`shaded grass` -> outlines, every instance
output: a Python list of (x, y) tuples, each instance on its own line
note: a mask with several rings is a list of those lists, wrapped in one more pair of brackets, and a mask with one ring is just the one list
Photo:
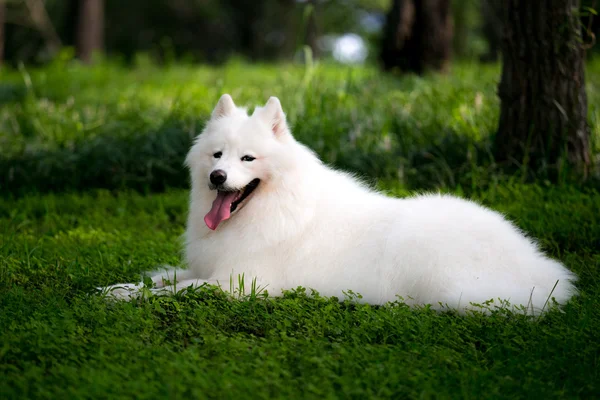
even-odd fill
[[(42, 69), (1, 71), (0, 100), (0, 192), (7, 193), (92, 188), (162, 190), (168, 187), (187, 187), (187, 176), (182, 162), (194, 135), (198, 133), (220, 95), (229, 91), (238, 103), (252, 106), (263, 103), (272, 95), (279, 96), (297, 137), (312, 147), (326, 162), (369, 176), (399, 180), (409, 187), (482, 187), (500, 178), (490, 152), (492, 133), (496, 130), (499, 106), (496, 91), (499, 74), (499, 66), (457, 65), (450, 76), (406, 77), (400, 79), (384, 76), (374, 68), (347, 68), (325, 65), (311, 67), (250, 65), (233, 62), (221, 68), (177, 65), (162, 69), (143, 63), (130, 71), (109, 62), (93, 67), (82, 67), (72, 61), (59, 61)], [(588, 66), (588, 91), (595, 152), (600, 151), (599, 99), (597, 83), (600, 67), (593, 63)]]
[[(322, 298), (304, 289), (289, 292), (281, 299), (232, 300), (221, 292), (203, 288), (191, 294), (130, 303), (110, 303), (91, 293), (94, 286), (137, 279), (139, 273), (163, 263), (178, 264), (179, 235), (184, 231), (187, 191), (175, 191), (149, 196), (128, 192), (95, 191), (86, 194), (32, 195), (15, 200), (0, 199), (0, 343), (0, 393), (6, 398), (87, 398), (94, 397), (181, 398), (185, 396), (234, 398), (251, 394), (253, 398), (328, 397), (369, 398), (433, 397), (438, 398), (591, 398), (600, 395), (600, 285), (598, 281), (600, 224), (598, 210), (600, 193), (567, 186), (502, 185), (473, 193), (475, 198), (503, 212), (525, 230), (538, 237), (545, 250), (579, 274), (581, 294), (561, 312), (554, 311), (535, 323), (522, 316), (499, 312), (489, 317), (474, 314), (464, 317), (422, 309), (409, 309), (400, 303), (376, 307)], [(405, 196), (406, 191), (385, 185), (389, 192)]]

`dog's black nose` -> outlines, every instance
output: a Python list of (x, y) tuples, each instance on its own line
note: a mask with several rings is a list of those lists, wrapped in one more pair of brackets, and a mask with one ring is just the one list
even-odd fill
[(226, 180), (227, 179), (227, 175), (225, 171), (221, 170), (216, 170), (212, 172), (211, 171), (210, 178), (211, 183), (216, 184), (214, 185), (219, 185), (223, 184)]

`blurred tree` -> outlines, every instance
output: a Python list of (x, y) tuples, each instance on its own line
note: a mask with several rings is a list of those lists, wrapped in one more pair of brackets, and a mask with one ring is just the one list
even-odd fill
[(466, 52), (468, 32), (468, 19), (469, 3), (473, 0), (455, 0), (451, 2), (453, 25), (453, 52), (455, 56), (464, 56)]
[(78, 58), (87, 63), (91, 62), (93, 53), (102, 51), (104, 40), (104, 0), (79, 0), (77, 6), (76, 45), (76, 54)]
[(0, 64), (3, 62), (4, 58), (4, 45), (5, 41), (4, 30), (4, 25), (6, 6), (4, 2), (5, 1), (0, 0)]
[(4, 59), (22, 59), (35, 58), (39, 60), (46, 60), (52, 58), (60, 49), (62, 42), (47, 7), (47, 3), (43, 0), (0, 0), (4, 13)]
[[(375, 61), (379, 54), (382, 29), (386, 13), (392, 4), (392, 0), (210, 0), (91, 0), (93, 4), (103, 3), (104, 36), (100, 43), (109, 57), (117, 57), (131, 63), (137, 54), (144, 53), (161, 63), (183, 58), (197, 62), (220, 63), (237, 54), (251, 60), (293, 59), (302, 45), (308, 44), (324, 58), (332, 51), (333, 40), (348, 33), (359, 35), (369, 49), (369, 61)], [(78, 49), (84, 46), (79, 34), (79, 19), (85, 0), (0, 0), (6, 2), (5, 43), (5, 59), (11, 62), (44, 62), (50, 59), (60, 44)], [(476, 0), (452, 0), (451, 14), (460, 12), (463, 18), (462, 32), (468, 31), (467, 52), (473, 54), (473, 32), (477, 23)], [(42, 19), (33, 20), (26, 3), (35, 5)], [(316, 13), (304, 15), (312, 4)], [(84, 24), (88, 30), (93, 28)]]
[(499, 57), (502, 34), (502, 14), (503, 0), (482, 0), (480, 5), (481, 13), (483, 20), (482, 32), (488, 44), (488, 52), (481, 57), (481, 61), (486, 62), (496, 62)]
[(43, 0), (24, 0), (25, 7), (28, 11), (30, 22), (44, 37), (46, 41), (47, 50), (54, 55), (58, 51), (61, 46), (61, 41), (48, 14)]
[(317, 4), (316, 0), (307, 0), (307, 8), (306, 12), (308, 13), (306, 22), (305, 43), (307, 45), (311, 48), (314, 59), (319, 57), (319, 47), (317, 43), (319, 35), (317, 20), (317, 9), (316, 11)]
[(500, 162), (516, 163), (529, 170), (546, 172), (549, 178), (554, 178), (569, 164), (585, 174), (590, 164), (590, 134), (587, 119), (587, 100), (584, 81), (584, 50), (581, 38), (581, 28), (578, 14), (579, 0), (503, 0), (502, 7), (504, 32), (502, 46), (503, 65), (499, 93), (501, 104), (501, 113), (495, 144), (496, 159)]
[(452, 48), (453, 58), (465, 58), (472, 59), (477, 55), (481, 53), (482, 49), (485, 45), (480, 31), (482, 25), (481, 5), (486, 4), (491, 1), (501, 1), (499, 0), (451, 0), (451, 11), (453, 23), (453, 39)]
[(450, 60), (453, 31), (450, 7), (450, 0), (394, 0), (392, 7), (387, 16), (386, 23), (384, 30), (380, 57), (385, 70), (390, 70), (395, 68), (420, 74), (428, 70), (434, 70), (443, 71), (447, 69)]

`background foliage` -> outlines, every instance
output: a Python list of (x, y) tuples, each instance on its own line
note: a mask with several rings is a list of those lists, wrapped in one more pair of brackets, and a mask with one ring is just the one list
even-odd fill
[[(297, 138), (315, 149), (324, 160), (367, 177), (398, 181), (410, 188), (469, 187), (486, 185), (504, 177), (497, 171), (490, 153), (492, 135), (497, 125), (498, 101), (496, 94), (498, 66), (456, 65), (451, 76), (407, 77), (400, 80), (380, 75), (375, 68), (340, 67), (326, 64), (305, 67), (289, 65), (252, 65), (232, 61), (222, 68), (189, 66), (181, 63), (167, 68), (158, 68), (140, 58), (135, 69), (126, 69), (114, 62), (88, 67), (60, 59), (44, 69), (24, 69), (4, 74), (0, 95), (3, 106), (0, 112), (0, 190), (13, 192), (73, 189), (96, 187), (115, 189), (125, 187), (159, 190), (169, 187), (187, 187), (187, 172), (183, 167), (183, 160), (193, 138), (198, 133), (221, 93), (230, 92), (238, 103), (252, 106), (264, 103), (272, 94), (280, 97)], [(600, 76), (597, 64), (590, 64), (588, 70), (589, 111), (594, 152), (600, 151), (599, 92), (596, 76)]]

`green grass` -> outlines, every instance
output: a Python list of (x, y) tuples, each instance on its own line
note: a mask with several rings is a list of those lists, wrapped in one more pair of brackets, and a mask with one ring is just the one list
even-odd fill
[[(497, 126), (499, 103), (496, 96), (499, 66), (457, 65), (450, 76), (408, 77), (400, 79), (384, 76), (374, 68), (350, 68), (326, 65), (312, 67), (248, 65), (233, 62), (222, 68), (197, 67), (181, 65), (160, 69), (144, 63), (130, 71), (109, 62), (90, 68), (64, 61), (57, 62), (40, 70), (0, 71), (0, 190), (4, 193), (92, 188), (158, 190), (168, 187), (187, 187), (187, 175), (182, 163), (193, 137), (197, 134), (221, 94), (228, 91), (239, 104), (251, 106), (262, 104), (272, 95), (279, 96), (296, 136), (316, 150), (325, 161), (367, 176), (399, 180), (409, 187), (418, 188), (483, 186), (500, 178), (491, 155), (491, 137)], [(589, 63), (587, 77), (594, 152), (600, 154), (600, 88), (600, 63)]]
[[(534, 323), (521, 315), (497, 313), (489, 317), (474, 314), (465, 317), (406, 307), (400, 303), (377, 307), (321, 298), (303, 290), (291, 291), (281, 299), (249, 298), (240, 302), (213, 290), (131, 303), (111, 303), (92, 293), (95, 286), (138, 279), (139, 273), (164, 263), (179, 264), (179, 236), (184, 229), (188, 192), (180, 190), (150, 196), (129, 192), (93, 191), (85, 194), (31, 195), (15, 200), (0, 200), (0, 344), (0, 393), (5, 398), (90, 398), (94, 397), (181, 398), (190, 396), (235, 398), (250, 394), (254, 398), (292, 397), (465, 398), (591, 398), (600, 395), (600, 283), (597, 276), (600, 265), (600, 228), (600, 193), (571, 187), (503, 185), (473, 194), (476, 199), (501, 211), (538, 239), (545, 249), (581, 276), (580, 293), (562, 312), (554, 311)], [(407, 192), (387, 187), (390, 192), (403, 195)]]
[[(519, 176), (505, 176), (496, 168), (489, 151), (498, 116), (497, 85), (499, 66), (456, 65), (451, 76), (389, 78), (372, 68), (345, 68), (323, 65), (312, 68), (231, 63), (221, 68), (176, 65), (162, 69), (143, 62), (131, 71), (109, 62), (89, 68), (61, 60), (41, 69), (0, 70), (0, 398), (281, 398), (599, 398), (600, 390), (600, 193), (594, 183), (583, 186), (572, 182), (521, 184)], [(405, 196), (415, 189), (441, 189), (472, 198), (502, 212), (539, 241), (544, 250), (580, 275), (580, 294), (561, 311), (555, 310), (537, 320), (505, 312), (459, 316), (396, 303), (380, 307), (356, 304), (352, 299), (324, 299), (304, 288), (292, 288), (280, 299), (247, 295), (237, 299), (208, 287), (191, 293), (128, 303), (105, 301), (94, 287), (138, 280), (141, 272), (166, 264), (180, 264), (180, 238), (186, 221), (188, 174), (181, 164), (191, 142), (222, 92), (230, 92), (239, 104), (263, 104), (270, 95), (279, 95), (297, 137), (315, 149), (325, 161), (362, 174), (393, 195)], [(587, 75), (594, 157), (600, 155), (600, 63), (589, 63)]]

